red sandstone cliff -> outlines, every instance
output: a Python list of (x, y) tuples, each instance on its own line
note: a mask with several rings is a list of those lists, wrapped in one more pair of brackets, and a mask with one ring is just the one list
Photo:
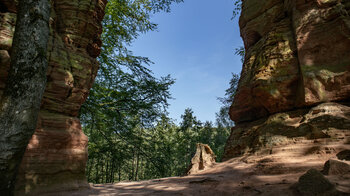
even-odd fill
[[(230, 116), (236, 123), (227, 142), (224, 155), (226, 159), (242, 155), (264, 151), (268, 153), (275, 146), (295, 144), (304, 139), (311, 141), (322, 140), (321, 145), (331, 142), (349, 145), (350, 115), (347, 111), (350, 97), (350, 0), (268, 0), (264, 1), (256, 0), (244, 0), (242, 11), (239, 22), (246, 51), (245, 58), (236, 96), (230, 110)], [(338, 104), (333, 103), (321, 104), (327, 102), (338, 102)]]
[(268, 0), (264, 1), (256, 0), (244, 0), (239, 24), (246, 51), (245, 60), (237, 93), (230, 111), (231, 118), (236, 122), (251, 121), (277, 113), (318, 104), (322, 102), (347, 100), (350, 96), (350, 20), (349, 16), (350, 4), (349, 0)]
[[(47, 75), (47, 84), (40, 111), (37, 129), (28, 146), (20, 168), (16, 188), (18, 193), (41, 192), (65, 188), (70, 189), (88, 186), (85, 176), (85, 166), (87, 159), (87, 145), (88, 139), (82, 131), (79, 119), (77, 117), (79, 109), (86, 99), (95, 77), (99, 66), (95, 58), (99, 55), (101, 43), (100, 36), (102, 29), (101, 22), (104, 15), (104, 10), (107, 0), (53, 0), (50, 21), (50, 35), (48, 56), (49, 64)], [(0, 96), (4, 87), (7, 76), (7, 71), (10, 64), (10, 53), (16, 17), (16, 0), (0, 0)]]

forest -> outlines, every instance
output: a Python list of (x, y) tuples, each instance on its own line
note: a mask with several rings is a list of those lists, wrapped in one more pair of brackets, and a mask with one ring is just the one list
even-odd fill
[[(193, 113), (192, 108), (187, 108), (181, 117), (182, 121), (177, 126), (167, 115), (168, 100), (172, 98), (170, 91), (171, 85), (176, 81), (170, 75), (159, 78), (154, 77), (151, 70), (152, 61), (146, 57), (136, 56), (128, 48), (141, 33), (157, 30), (157, 24), (152, 23), (152, 14), (159, 12), (171, 12), (171, 3), (181, 3), (182, 1), (168, 0), (170, 1), (109, 1), (106, 8), (106, 15), (103, 21), (102, 48), (101, 54), (98, 58), (101, 65), (95, 82), (88, 99), (80, 111), (80, 118), (83, 124), (83, 131), (89, 138), (89, 158), (86, 171), (88, 181), (94, 183), (107, 183), (120, 181), (143, 180), (155, 178), (185, 175), (191, 159), (195, 152), (197, 143), (209, 144), (220, 162), (226, 140), (234, 123), (229, 118), (228, 113), (229, 107), (232, 102), (239, 78), (237, 74), (232, 74), (232, 80), (227, 82), (226, 96), (217, 100), (223, 105), (216, 114), (216, 122), (200, 122)], [(237, 55), (244, 56), (244, 51), (241, 47), (235, 50)], [(235, 1), (237, 8), (232, 15), (239, 11), (239, 1)]]

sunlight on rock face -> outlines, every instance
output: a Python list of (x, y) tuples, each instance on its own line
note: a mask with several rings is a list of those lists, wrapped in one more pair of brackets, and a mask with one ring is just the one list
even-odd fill
[(271, 150), (274, 146), (278, 146), (296, 143), (303, 140), (313, 142), (313, 139), (330, 138), (327, 140), (343, 144), (347, 144), (347, 136), (344, 137), (345, 132), (350, 129), (350, 107), (335, 103), (324, 103), (310, 109), (301, 109), (272, 115), (267, 119), (261, 119), (256, 121), (238, 124), (234, 127), (225, 147), (225, 159), (238, 156), (257, 153), (262, 154), (269, 154)]
[[(16, 191), (17, 195), (62, 191), (75, 189), (80, 191), (78, 195), (110, 194), (153, 195), (171, 195), (175, 194), (192, 195), (291, 195), (295, 192), (300, 195), (341, 194), (350, 192), (350, 166), (349, 162), (350, 138), (350, 54), (350, 1), (332, 0), (242, 0), (241, 16), (239, 22), (241, 35), (244, 43), (245, 54), (241, 77), (230, 111), (230, 117), (236, 123), (226, 143), (223, 163), (216, 163), (215, 155), (208, 145), (198, 144), (186, 176), (138, 182), (124, 182), (116, 184), (92, 185), (89, 190), (81, 190), (89, 187), (86, 180), (85, 171), (87, 156), (88, 137), (82, 132), (82, 126), (78, 117), (81, 106), (87, 98), (96, 76), (99, 65), (96, 59), (101, 51), (101, 25), (107, 0), (52, 0), (52, 12), (50, 20), (50, 40), (48, 44), (48, 58), (47, 85), (43, 98), (36, 131), (27, 147), (17, 178)], [(0, 0), (0, 84), (0, 97), (3, 93), (10, 63), (14, 31), (16, 22), (17, 0)], [(112, 162), (105, 161), (103, 165), (96, 159), (96, 179), (100, 170), (112, 171), (110, 175), (114, 177), (115, 164), (123, 157), (114, 156), (112, 150)], [(142, 149), (132, 149), (132, 168), (136, 164), (139, 171), (139, 155)], [(155, 166), (167, 157), (158, 156), (155, 160), (149, 158)], [(33, 117), (28, 114), (16, 113), (23, 116), (23, 122)], [(128, 179), (137, 180), (138, 171), (132, 171), (132, 176)], [(119, 179), (123, 169), (119, 163)], [(111, 148), (111, 144), (105, 141), (106, 148)], [(187, 165), (176, 160), (176, 164)], [(126, 148), (120, 150), (129, 150), (129, 143)], [(195, 135), (191, 133), (189, 139)]]
[(214, 165), (215, 165), (215, 155), (214, 153), (208, 145), (198, 143), (196, 148), (196, 152), (191, 161), (191, 165), (189, 167), (187, 174), (189, 174), (187, 175), (199, 173), (198, 172), (209, 168)]
[[(79, 119), (76, 118), (82, 104), (86, 99), (95, 77), (99, 65), (96, 59), (100, 52), (101, 46), (100, 36), (102, 29), (101, 22), (106, 4), (106, 0), (90, 1), (92, 0), (74, 1), (59, 0), (52, 2), (55, 8), (51, 10), (50, 26), (51, 28), (48, 46), (48, 58), (47, 85), (43, 98), (36, 132), (33, 136), (26, 150), (18, 176), (17, 186), (18, 193), (31, 193), (54, 189), (60, 189), (61, 185), (68, 189), (87, 186), (85, 175), (85, 164), (87, 160), (87, 138), (82, 131)], [(0, 94), (2, 94), (7, 76), (7, 70), (9, 66), (10, 53), (15, 25), (17, 0), (0, 0), (1, 9), (0, 16)], [(32, 116), (23, 115), (25, 121)], [(67, 174), (67, 169), (76, 175)], [(62, 184), (64, 178), (68, 184)], [(68, 42), (64, 37), (69, 37)]]
[[(348, 84), (350, 76), (350, 57), (349, 53), (350, 45), (350, 29), (348, 24), (350, 20), (348, 13), (349, 7), (347, 3), (333, 0), (324, 0), (303, 2), (299, 1), (264, 1), (264, 5), (255, 0), (243, 1), (242, 13), (240, 19), (241, 34), (245, 44), (246, 54), (239, 85), (230, 113), (231, 117), (236, 123), (255, 120), (272, 114), (310, 105), (314, 105), (326, 101), (337, 101), (347, 99), (350, 95), (350, 89)], [(259, 40), (253, 42), (251, 37), (255, 34), (260, 35)]]

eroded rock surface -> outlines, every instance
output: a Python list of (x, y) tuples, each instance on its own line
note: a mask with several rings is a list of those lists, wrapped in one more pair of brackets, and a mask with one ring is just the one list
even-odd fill
[(242, 123), (233, 128), (225, 147), (224, 159), (250, 154), (271, 154), (275, 153), (273, 147), (293, 144), (296, 146), (307, 145), (311, 143), (315, 143), (318, 145), (309, 149), (309, 153), (329, 154), (341, 151), (341, 148), (337, 149), (329, 147), (330, 144), (336, 145), (344, 145), (350, 147), (350, 107), (336, 103), (324, 103), (310, 109), (301, 109), (287, 112), (279, 113), (270, 116), (259, 120), (247, 123)]
[(344, 150), (342, 151), (337, 154), (337, 158), (340, 160), (343, 160), (350, 161), (350, 150)]
[(196, 152), (194, 156), (191, 160), (191, 165), (190, 165), (187, 173), (188, 175), (193, 174), (195, 174), (202, 170), (208, 169), (216, 163), (215, 159), (216, 157), (214, 153), (209, 146), (210, 145), (198, 143), (196, 146)]
[[(102, 31), (101, 22), (104, 15), (104, 10), (107, 0), (53, 0), (50, 21), (50, 38), (48, 48), (49, 65), (47, 75), (47, 85), (43, 98), (37, 128), (28, 146), (19, 171), (16, 188), (18, 194), (41, 192), (84, 187), (88, 186), (85, 177), (85, 166), (87, 159), (87, 145), (88, 139), (82, 131), (80, 122), (77, 117), (79, 109), (87, 97), (97, 72), (99, 65), (95, 58), (99, 55), (101, 43), (100, 36)], [(5, 86), (10, 60), (12, 37), (15, 29), (16, 11), (16, 0), (0, 0), (0, 96)]]
[(349, 102), (350, 96), (350, 0), (312, 0), (308, 1), (276, 0), (261, 1), (257, 0), (244, 0), (239, 23), (246, 51), (245, 59), (237, 91), (232, 105), (230, 109), (230, 117), (236, 123), (227, 142), (224, 155), (225, 159), (252, 153), (272, 153), (270, 147), (291, 144), (299, 144), (310, 142), (320, 142), (320, 150), (326, 153), (328, 149), (322, 149), (323, 144), (330, 142), (341, 144), (349, 144), (350, 120)]
[[(350, 146), (350, 17), (350, 0), (268, 0), (264, 1), (254, 0), (244, 0), (239, 23), (246, 53), (240, 80), (233, 104), (230, 109), (230, 117), (236, 123), (226, 144), (223, 159), (229, 160), (235, 157), (244, 157), (248, 161), (257, 156), (265, 157), (257, 164), (257, 174), (282, 175), (303, 172), (304, 176), (300, 180), (296, 195), (335, 195), (350, 194), (350, 180), (348, 173), (344, 174), (348, 167), (338, 161), (330, 161), (337, 158), (347, 159)], [(324, 169), (325, 173), (333, 175), (325, 176), (315, 170), (304, 173), (313, 167), (321, 171), (318, 163), (328, 161), (328, 168)], [(312, 183), (314, 177), (319, 178), (319, 182), (324, 181), (325, 185)], [(309, 156), (314, 158), (305, 163), (297, 161)], [(289, 165), (292, 158), (294, 166)], [(277, 157), (279, 164), (274, 163)]]
[(251, 121), (277, 113), (330, 101), (339, 101), (348, 99), (350, 95), (350, 20), (349, 12), (350, 8), (350, 0), (312, 0), (308, 1), (294, 0), (244, 0), (240, 21), (241, 35), (244, 41), (246, 54), (238, 89), (234, 102), (230, 110), (230, 116), (237, 123), (245, 121)]
[(336, 196), (341, 194), (335, 189), (335, 185), (333, 184), (327, 179), (322, 175), (322, 173), (315, 169), (310, 169), (303, 175), (299, 178), (298, 183), (295, 184), (293, 188), (295, 188), (297, 195), (306, 196), (315, 196), (319, 195), (330, 196)]
[(350, 173), (350, 162), (333, 159), (329, 159), (325, 164), (322, 173), (324, 173), (326, 175), (342, 175)]

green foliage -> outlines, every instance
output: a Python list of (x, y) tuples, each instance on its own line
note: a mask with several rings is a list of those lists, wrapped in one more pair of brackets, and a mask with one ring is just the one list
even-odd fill
[[(226, 88), (225, 97), (222, 98), (218, 98), (222, 105), (220, 109), (216, 114), (216, 123), (218, 127), (224, 127), (228, 128), (229, 127), (233, 127), (234, 125), (233, 121), (230, 119), (229, 115), (229, 111), (230, 107), (233, 102), (236, 91), (238, 87), (239, 77), (239, 75), (232, 73), (232, 77), (229, 83), (230, 86), (227, 90)], [(234, 0), (234, 6), (232, 19), (236, 17), (236, 16), (240, 14), (242, 7), (242, 0)], [(241, 57), (241, 62), (244, 63), (245, 57), (245, 48), (242, 46), (236, 47), (234, 52), (236, 56), (237, 55)]]
[(239, 14), (240, 14), (242, 7), (242, 0), (234, 0), (234, 7), (233, 12), (232, 19), (234, 18)]
[(148, 67), (152, 62), (146, 57), (136, 56), (128, 49), (133, 41), (142, 33), (155, 30), (158, 26), (151, 22), (150, 18), (153, 13), (161, 11), (170, 11), (170, 5), (174, 2), (182, 2), (182, 0), (110, 0), (107, 5), (105, 17), (102, 23), (103, 27), (101, 38), (103, 43), (101, 54), (98, 59), (100, 66), (97, 77), (88, 99), (82, 107), (80, 113), (84, 131), (89, 138), (89, 160), (87, 170), (87, 174), (89, 181), (97, 183), (102, 182), (114, 182), (117, 175), (119, 179), (137, 180), (139, 168), (134, 166), (147, 162), (145, 168), (159, 168), (149, 176), (162, 176), (162, 170), (158, 159), (150, 156), (147, 146), (153, 147), (151, 144), (144, 145), (145, 139), (150, 135), (144, 129), (152, 126), (157, 119), (166, 112), (167, 100), (171, 98), (169, 90), (174, 81), (170, 76), (155, 78)]
[(182, 121), (180, 124), (181, 130), (185, 130), (189, 128), (193, 128), (196, 127), (201, 126), (201, 122), (197, 120), (198, 119), (194, 116), (193, 111), (191, 108), (186, 108), (183, 115), (181, 115)]
[[(168, 105), (168, 101), (171, 97), (169, 90), (174, 81), (170, 76), (155, 78), (148, 67), (152, 62), (146, 57), (136, 56), (128, 49), (132, 43), (140, 34), (157, 29), (157, 25), (150, 21), (151, 15), (160, 11), (169, 12), (171, 3), (183, 2), (181, 0), (110, 0), (107, 5), (105, 17), (103, 21), (102, 45), (102, 51), (99, 58), (100, 68), (94, 85), (86, 102), (82, 107), (80, 116), (85, 134), (89, 137), (89, 158), (86, 170), (86, 174), (89, 182), (98, 183), (104, 183), (128, 180), (140, 180), (180, 175), (185, 173), (195, 152), (196, 143), (204, 143), (209, 144), (217, 156), (217, 161), (221, 160), (225, 142), (229, 134), (230, 126), (223, 124), (217, 128), (210, 122), (202, 123), (195, 117), (191, 109), (186, 109), (182, 117), (182, 121), (179, 126), (167, 117), (166, 109)], [(227, 93), (234, 91), (228, 89)]]
[(235, 48), (235, 55), (237, 55), (241, 57), (241, 62), (244, 63), (245, 53), (245, 48), (243, 46), (239, 46), (241, 47)]
[(103, 21), (103, 32), (101, 37), (103, 45), (100, 57), (99, 56), (100, 68), (95, 83), (91, 91), (88, 99), (81, 109), (81, 119), (86, 126), (92, 123), (92, 121), (101, 121), (105, 124), (109, 124), (120, 131), (131, 130), (137, 125), (148, 126), (165, 111), (168, 104), (167, 101), (170, 97), (169, 88), (175, 82), (170, 76), (162, 77), (158, 79), (153, 76), (151, 71), (147, 67), (151, 62), (148, 58), (133, 55), (128, 49), (133, 40), (137, 38), (139, 34), (156, 29), (156, 25), (150, 21), (151, 14), (158, 11), (169, 11), (171, 2), (181, 2), (181, 0), (166, 0), (162, 1), (150, 0), (110, 0), (107, 5), (106, 10), (106, 14)]
[(236, 91), (238, 87), (239, 77), (239, 75), (232, 73), (232, 77), (229, 83), (229, 87), (227, 90), (226, 88), (225, 97), (219, 98), (218, 99), (221, 103), (222, 105), (218, 113), (216, 113), (216, 122), (219, 128), (220, 127), (227, 127), (225, 128), (233, 127), (234, 125), (233, 121), (229, 118), (229, 109), (231, 105), (233, 102)]
[(222, 127), (218, 128), (213, 127), (211, 122), (202, 123), (196, 119), (191, 109), (186, 109), (181, 125), (188, 125), (185, 121), (194, 122), (191, 126), (184, 127), (175, 125), (166, 115), (162, 115), (157, 121), (155, 126), (147, 128), (136, 126), (131, 130), (123, 131), (113, 128), (105, 122), (99, 123), (100, 119), (88, 125), (83, 127), (90, 140), (89, 149), (89, 158), (87, 170), (88, 182), (101, 183), (130, 180), (141, 180), (164, 177), (184, 175), (195, 152), (197, 143), (204, 143), (209, 144), (217, 156), (217, 160), (220, 161), (222, 156), (225, 142), (229, 134), (229, 128)]
[(225, 105), (220, 108), (219, 112), (216, 113), (216, 123), (219, 128), (223, 127), (226, 128), (232, 127), (234, 126), (234, 122), (230, 119), (229, 114), (229, 106)]
[[(239, 75), (232, 73), (232, 77), (229, 83), (229, 87), (225, 92), (225, 97), (221, 98), (218, 98), (222, 105), (218, 113), (216, 113), (216, 123), (218, 127), (233, 127), (234, 125), (233, 121), (230, 119), (229, 115), (229, 111), (230, 107), (233, 102), (238, 86), (239, 79)], [(235, 55), (237, 55), (241, 57), (241, 62), (244, 63), (245, 53), (245, 47), (241, 46), (235, 49)], [(236, 3), (238, 2), (237, 0)]]

